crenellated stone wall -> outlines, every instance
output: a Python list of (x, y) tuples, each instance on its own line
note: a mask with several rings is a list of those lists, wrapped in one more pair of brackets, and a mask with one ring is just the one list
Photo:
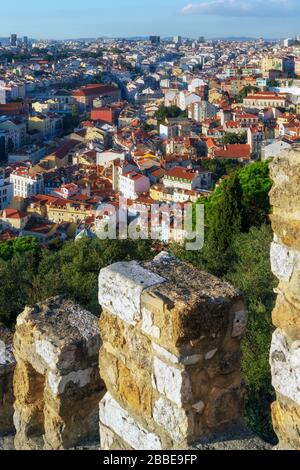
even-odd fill
[(18, 318), (14, 338), (14, 351), (17, 363), (14, 379), (15, 410), (14, 421), (16, 430), (15, 445), (16, 450), (60, 450), (72, 448), (79, 445), (87, 439), (96, 439), (99, 434), (98, 421), (98, 403), (104, 392), (104, 385), (99, 376), (98, 361), (100, 342), (98, 322), (94, 316), (73, 303), (58, 297), (24, 310)]
[(276, 328), (273, 337), (270, 356), (270, 360), (272, 372), (272, 380), (277, 396), (277, 401), (273, 404), (272, 411), (274, 428), (279, 438), (279, 449), (294, 449), (300, 450), (300, 145), (294, 149), (283, 153), (271, 164), (271, 174), (274, 184), (270, 195), (273, 208), (273, 213), (271, 217), (274, 234), (274, 241), (271, 248), (271, 260), (273, 272), (279, 281), (277, 302), (273, 314), (273, 322)]
[(193, 443), (216, 432), (233, 427), (242, 420), (244, 391), (240, 370), (241, 349), (240, 344), (247, 322), (247, 315), (241, 295), (230, 285), (162, 253), (153, 262), (142, 264), (135, 262), (118, 263), (102, 270), (99, 277), (99, 301), (103, 309), (100, 322), (100, 332), (103, 343), (100, 354), (100, 373), (108, 390), (100, 404), (100, 432), (101, 448), (106, 450), (121, 449), (151, 450), (188, 448)]
[(11, 432), (14, 430), (13, 419), (13, 405), (14, 401), (13, 388), (13, 377), (15, 366), (15, 361), (12, 349), (13, 349), (13, 334), (0, 323), (0, 434), (6, 434)]

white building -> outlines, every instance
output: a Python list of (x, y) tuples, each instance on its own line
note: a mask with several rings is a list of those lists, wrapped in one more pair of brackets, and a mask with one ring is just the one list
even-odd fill
[(274, 158), (279, 155), (282, 151), (291, 149), (292, 145), (288, 143), (281, 140), (279, 140), (264, 146), (263, 145), (262, 152), (262, 160), (267, 160), (273, 158)]
[(20, 121), (13, 119), (9, 119), (5, 117), (0, 117), (0, 131), (6, 131), (7, 135), (7, 151), (11, 146), (13, 150), (17, 150), (25, 144), (27, 136), (26, 122)]
[(4, 173), (0, 173), (0, 211), (8, 207), (13, 197), (13, 184), (10, 183), (5, 181)]
[(10, 101), (20, 99), (24, 99), (26, 95), (26, 88), (24, 83), (22, 82), (10, 82), (0, 81), (0, 104), (5, 104)]
[(174, 188), (187, 190), (191, 190), (205, 188), (209, 187), (211, 183), (211, 172), (197, 172), (180, 167), (175, 167), (166, 173), (163, 180), (163, 183), (166, 188)]
[(189, 105), (188, 108), (188, 117), (198, 122), (201, 122), (207, 119), (210, 119), (217, 115), (218, 111), (218, 108), (212, 104), (207, 101), (204, 101), (200, 102), (195, 102)]
[(31, 172), (27, 169), (21, 168), (13, 172), (10, 176), (10, 181), (13, 185), (13, 195), (24, 198), (30, 197), (34, 195), (43, 194), (44, 192), (44, 179), (42, 174), (36, 174)]
[(121, 160), (124, 161), (125, 159), (125, 152), (117, 152), (108, 150), (108, 151), (101, 152), (97, 152), (96, 159), (97, 165), (100, 166), (105, 166), (117, 160)]
[(196, 94), (185, 91), (181, 91), (179, 94), (178, 101), (178, 107), (183, 111), (184, 111), (192, 104), (197, 103), (201, 103), (202, 100), (200, 96), (196, 95)]
[(134, 200), (138, 198), (140, 194), (148, 193), (150, 189), (150, 182), (149, 178), (141, 174), (131, 171), (131, 172), (120, 175), (119, 184), (119, 188), (120, 192), (124, 198), (128, 199), (132, 199)]

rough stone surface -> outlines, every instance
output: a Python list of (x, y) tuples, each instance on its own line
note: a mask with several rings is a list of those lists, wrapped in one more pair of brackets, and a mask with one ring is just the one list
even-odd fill
[(208, 274), (200, 272), (194, 268), (164, 253), (152, 262), (143, 264), (131, 263), (116, 264), (100, 273), (99, 283), (100, 289), (99, 296), (103, 309), (100, 321), (100, 330), (103, 343), (100, 352), (100, 370), (108, 392), (100, 404), (100, 432), (105, 449), (172, 449), (185, 449), (199, 438), (226, 426), (233, 426), (242, 419), (244, 391), (240, 370), (240, 342), (246, 327), (247, 315), (241, 294), (231, 286)]
[(276, 391), (290, 399), (300, 406), (300, 341), (291, 342), (289, 338), (279, 329), (277, 329), (273, 336), (273, 339), (271, 349), (272, 384)]
[(13, 429), (13, 404), (14, 400), (13, 391), (13, 377), (15, 366), (15, 361), (12, 349), (13, 340), (13, 336), (11, 332), (0, 323), (0, 433), (10, 433)]
[(120, 262), (101, 270), (99, 278), (99, 302), (101, 306), (130, 324), (134, 325), (140, 320), (141, 314), (141, 308), (140, 304), (141, 292), (146, 288), (164, 281), (164, 279), (150, 272), (134, 261), (128, 263)]
[(16, 429), (15, 444), (16, 449), (24, 450), (51, 449), (55, 450), (72, 448), (84, 441), (98, 435), (98, 403), (104, 392), (104, 386), (99, 376), (98, 359), (100, 344), (100, 338), (97, 319), (93, 315), (71, 302), (57, 297), (31, 308), (26, 308), (18, 318), (14, 341), (14, 349), (17, 362), (14, 380), (15, 409), (14, 424)]
[(279, 438), (278, 450), (300, 450), (299, 441), (299, 432), (300, 410), (300, 406), (296, 405), (295, 402), (278, 393), (278, 399), (272, 406), (272, 414), (274, 429), (277, 434)]
[(274, 234), (274, 241), (271, 247), (271, 263), (273, 272), (280, 282), (276, 291), (278, 295), (276, 305), (273, 312), (273, 322), (277, 329), (273, 335), (270, 357), (270, 361), (272, 373), (272, 382), (277, 394), (277, 400), (272, 407), (272, 412), (274, 428), (279, 440), (278, 449), (300, 449), (300, 414), (299, 410), (300, 402), (300, 145), (293, 149), (283, 153), (271, 164), (271, 173), (274, 183), (270, 196), (273, 207), (273, 213), (271, 217)]
[[(161, 445), (159, 437), (138, 425), (126, 410), (122, 409), (120, 405), (115, 401), (111, 395), (108, 392), (104, 397), (100, 404), (100, 409), (101, 423), (114, 431), (117, 435), (121, 437), (135, 450), (161, 450)], [(104, 448), (103, 442), (101, 443), (102, 450)], [(105, 440), (105, 445), (109, 444)]]
[(286, 281), (290, 281), (292, 275), (296, 264), (300, 266), (299, 259), (300, 261), (300, 253), (295, 250), (290, 249), (278, 243), (273, 242), (271, 246), (271, 264), (272, 270), (274, 274), (279, 280)]

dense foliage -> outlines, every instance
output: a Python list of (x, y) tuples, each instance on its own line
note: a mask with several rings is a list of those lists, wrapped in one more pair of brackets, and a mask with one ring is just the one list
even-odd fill
[(238, 133), (234, 133), (228, 132), (227, 134), (226, 132), (222, 140), (223, 145), (236, 144), (246, 144), (247, 142), (247, 134), (246, 132)]
[(254, 86), (248, 85), (244, 87), (240, 90), (240, 91), (238, 95), (238, 102), (240, 102), (242, 103), (243, 101), (249, 94), (259, 92), (260, 90), (259, 88)]
[(13, 242), (0, 243), (0, 321), (12, 326), (17, 316), (23, 309), (25, 305), (30, 305), (55, 295), (62, 295), (75, 301), (95, 314), (99, 314), (99, 306), (97, 298), (97, 279), (100, 269), (116, 261), (135, 259), (139, 260), (151, 257), (150, 245), (146, 242), (142, 241), (135, 242), (129, 241), (108, 240), (104, 241), (85, 238), (76, 242), (54, 243), (47, 249), (40, 249), (33, 238), (22, 237)]
[(185, 112), (184, 112), (178, 107), (174, 105), (167, 107), (165, 105), (161, 105), (157, 111), (155, 113), (155, 117), (159, 123), (163, 123), (168, 118), (174, 118), (185, 117), (187, 116)]

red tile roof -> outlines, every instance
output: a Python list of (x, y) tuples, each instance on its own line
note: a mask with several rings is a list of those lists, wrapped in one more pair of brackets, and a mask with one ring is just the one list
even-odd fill
[(167, 172), (165, 176), (168, 178), (177, 178), (184, 179), (190, 181), (192, 181), (199, 175), (195, 172), (193, 172), (184, 168), (179, 167), (175, 167)]
[(15, 209), (4, 209), (2, 213), (2, 218), (7, 219), (22, 219), (27, 217), (27, 214)]
[(65, 158), (68, 153), (73, 150), (76, 146), (80, 144), (80, 142), (74, 139), (73, 141), (72, 139), (63, 144), (57, 149), (52, 153), (56, 158), (61, 159)]
[(251, 152), (251, 148), (250, 145), (246, 144), (231, 144), (226, 147), (227, 148), (221, 149), (216, 149), (214, 152), (214, 157), (219, 158), (227, 158), (250, 159)]
[(83, 97), (81, 96), (102, 96), (108, 93), (110, 93), (118, 91), (118, 88), (114, 87), (115, 86), (97, 85), (89, 85), (85, 87), (82, 87), (74, 92), (73, 96)]

